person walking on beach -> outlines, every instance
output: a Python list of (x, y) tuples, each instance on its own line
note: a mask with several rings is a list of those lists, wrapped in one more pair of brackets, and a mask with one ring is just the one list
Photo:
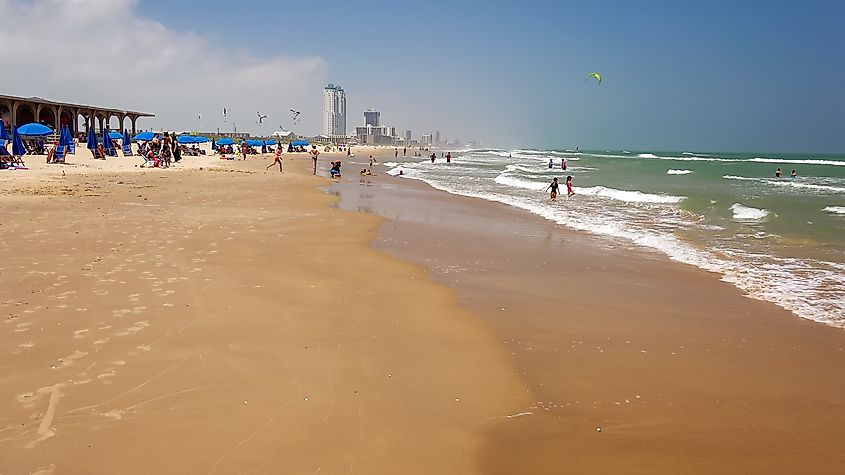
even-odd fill
[(164, 136), (162, 143), (162, 149), (160, 154), (162, 162), (162, 167), (167, 169), (170, 165), (170, 161), (172, 150), (172, 146), (174, 141), (167, 131), (166, 133), (165, 131)]
[(569, 198), (575, 195), (572, 185), (572, 176), (567, 176), (566, 182), (567, 192), (567, 198)]
[(242, 160), (246, 161), (247, 150), (248, 152), (248, 146), (245, 140), (242, 140), (240, 147), (242, 156)]
[(552, 182), (546, 189), (545, 191), (551, 190), (550, 195), (550, 201), (555, 202), (558, 194), (559, 186), (558, 178), (556, 177), (555, 177)]
[(312, 154), (313, 166), (313, 174), (316, 175), (318, 159), (320, 152), (317, 150), (316, 145), (312, 145), (312, 149), (310, 152), (311, 156)]
[(278, 163), (280, 172), (284, 174), (283, 166), (282, 157), (281, 159), (282, 151), (282, 147), (277, 147), (277, 149), (275, 153), (274, 160), (271, 164), (266, 167), (265, 172)]
[(446, 159), (447, 163), (451, 163), (451, 157), (452, 159), (451, 152), (448, 152), (446, 155)]
[(175, 164), (181, 160), (181, 147), (178, 141), (174, 141), (172, 145), (172, 150), (173, 160)]
[(407, 147), (404, 147), (403, 150), (403, 157), (405, 157), (407, 152)]
[(394, 157), (397, 158), (398, 158), (398, 149), (399, 148), (395, 149), (395, 152)]
[(435, 163), (436, 155), (436, 153), (432, 153), (430, 157), (430, 158), (432, 164)]
[(562, 158), (561, 163), (561, 167), (563, 171), (567, 170), (567, 162), (565, 158)]
[(776, 178), (780, 178), (782, 174), (781, 169), (778, 167), (775, 172), (775, 176)]

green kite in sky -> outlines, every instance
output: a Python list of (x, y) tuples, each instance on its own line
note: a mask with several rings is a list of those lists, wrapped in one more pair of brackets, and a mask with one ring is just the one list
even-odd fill
[(587, 80), (591, 78), (594, 78), (599, 81), (598, 82), (600, 85), (602, 80), (601, 74), (600, 74), (596, 72), (592, 72), (587, 74), (585, 80)]

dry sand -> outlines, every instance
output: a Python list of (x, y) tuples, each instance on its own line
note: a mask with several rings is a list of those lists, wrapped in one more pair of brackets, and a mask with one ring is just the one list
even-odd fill
[(262, 172), (269, 160), (254, 159), (244, 163), (223, 163), (222, 169), (170, 170), (55, 174), (25, 183), (4, 175), (1, 195), (0, 332), (0, 473), (201, 473), (472, 472), (478, 469), (486, 432), (529, 401), (503, 347), (477, 318), (459, 307), (451, 291), (431, 282), (420, 268), (376, 252), (368, 246), (380, 219), (329, 207), (333, 199), (317, 189), (329, 180), (309, 175), (310, 160), (285, 161), (287, 173)]

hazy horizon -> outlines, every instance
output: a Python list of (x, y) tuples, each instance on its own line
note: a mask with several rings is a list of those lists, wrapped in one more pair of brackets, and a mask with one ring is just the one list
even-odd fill
[[(235, 10), (228, 1), (168, 2), (160, 0), (0, 0), (0, 16), (7, 20), (0, 34), (6, 65), (1, 93), (148, 111), (158, 117), (138, 122), (139, 128), (233, 130), (268, 135), (282, 126), (308, 136), (322, 133), (322, 90), (328, 82), (344, 86), (348, 100), (347, 132), (362, 124), (364, 109), (379, 109), (384, 124), (412, 130), (414, 138), (440, 129), (442, 139), (476, 140), (487, 146), (623, 150), (760, 151), (791, 153), (843, 153), (845, 144), (845, 4), (836, 1), (679, 4), (675, 2), (576, 4), (537, 2), (490, 7), (473, 2), (431, 2), (411, 8), (388, 2), (368, 2), (366, 10), (333, 0), (294, 8), (267, 1), (241, 1)], [(31, 26), (50, 18), (62, 18), (33, 35)], [(604, 75), (601, 86), (584, 76), (592, 70)], [(298, 124), (291, 123), (290, 108), (303, 111)], [(263, 125), (256, 124), (256, 111), (269, 116)]]

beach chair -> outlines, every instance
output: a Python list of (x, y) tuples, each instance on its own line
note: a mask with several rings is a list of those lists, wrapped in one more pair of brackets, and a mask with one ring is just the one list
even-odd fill
[(65, 159), (67, 154), (68, 148), (67, 146), (55, 146), (54, 152), (51, 163), (65, 163)]
[(72, 141), (67, 147), (68, 147), (67, 152), (69, 154), (75, 154), (75, 145)]
[(123, 147), (123, 153), (125, 157), (133, 156), (133, 152), (131, 146), (131, 144), (124, 144)]

